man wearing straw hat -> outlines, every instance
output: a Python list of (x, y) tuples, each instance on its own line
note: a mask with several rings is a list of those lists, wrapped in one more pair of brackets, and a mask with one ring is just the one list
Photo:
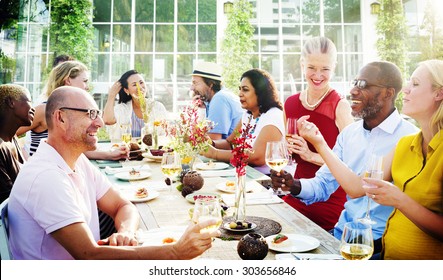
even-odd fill
[(232, 133), (241, 118), (243, 110), (237, 96), (225, 88), (222, 88), (222, 68), (214, 62), (201, 62), (196, 65), (192, 74), (192, 79), (191, 92), (193, 90), (194, 98), (198, 98), (203, 101), (206, 107), (206, 117), (216, 124), (209, 134), (212, 140), (224, 139)]

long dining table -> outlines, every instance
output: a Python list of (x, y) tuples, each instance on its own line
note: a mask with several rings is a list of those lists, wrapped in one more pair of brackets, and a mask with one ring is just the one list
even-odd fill
[[(192, 201), (185, 199), (176, 188), (176, 182), (172, 187), (172, 192), (165, 182), (165, 178), (160, 169), (160, 163), (151, 156), (140, 161), (122, 161), (118, 162), (104, 161), (92, 161), (109, 179), (113, 183), (114, 187), (124, 192), (134, 191), (138, 188), (143, 187), (147, 189), (149, 194), (155, 193), (157, 197), (143, 202), (134, 202), (140, 214), (140, 236), (146, 235), (149, 239), (149, 232), (159, 232), (184, 228), (192, 222), (189, 211), (194, 206)], [(248, 204), (248, 196), (247, 198), (246, 215), (272, 222), (282, 227), (280, 233), (300, 235), (316, 238), (320, 242), (319, 246), (305, 253), (324, 255), (339, 255), (339, 248), (340, 242), (329, 233), (314, 223), (289, 205), (278, 199), (267, 203), (254, 203)], [(221, 231), (225, 232), (224, 238), (215, 238), (213, 246), (197, 259), (208, 259), (237, 260), (241, 259), (237, 251), (237, 246), (239, 242), (239, 237), (229, 238), (230, 233), (223, 229), (223, 223)], [(234, 180), (231, 165), (225, 172), (213, 173), (208, 172), (205, 177), (205, 171), (196, 170), (203, 174), (204, 185), (200, 192), (218, 195), (222, 198), (229, 194), (220, 190), (220, 184), (224, 184), (228, 180)], [(264, 186), (269, 184), (271, 178), (248, 166), (246, 184), (250, 191), (264, 195), (273, 195)], [(148, 178), (140, 180), (120, 179), (114, 174), (118, 171), (128, 172), (128, 167), (150, 173)], [(274, 261), (281, 252), (269, 250), (265, 259)], [(231, 207), (225, 212), (232, 213), (233, 207)], [(284, 251), (286, 256), (291, 255)]]

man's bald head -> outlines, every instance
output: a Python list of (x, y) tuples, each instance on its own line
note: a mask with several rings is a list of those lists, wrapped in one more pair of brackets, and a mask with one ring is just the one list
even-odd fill
[(84, 98), (92, 98), (87, 92), (79, 88), (70, 86), (63, 86), (54, 90), (50, 96), (47, 101), (45, 113), (46, 122), (47, 122), (48, 129), (52, 129), (53, 125), (52, 120), (52, 116), (56, 110), (62, 107), (75, 107), (75, 102)]

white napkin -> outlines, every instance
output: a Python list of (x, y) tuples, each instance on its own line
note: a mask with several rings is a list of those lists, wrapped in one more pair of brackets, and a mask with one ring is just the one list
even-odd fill
[[(266, 191), (262, 192), (254, 193), (246, 193), (246, 204), (248, 205), (269, 204), (282, 203), (283, 201), (282, 199), (278, 197), (278, 196)], [(222, 194), (221, 196), (223, 200), (226, 204), (228, 206), (234, 206), (235, 204), (235, 194)]]
[(234, 177), (236, 176), (235, 169), (233, 168), (229, 169), (219, 170), (198, 170), (199, 173), (204, 177)]
[(132, 170), (133, 169), (140, 171), (151, 171), (151, 169), (149, 165), (145, 164), (140, 168), (140, 166), (133, 166), (117, 167), (115, 168), (107, 166), (105, 168), (105, 172), (108, 174), (113, 174), (121, 172), (128, 172)]

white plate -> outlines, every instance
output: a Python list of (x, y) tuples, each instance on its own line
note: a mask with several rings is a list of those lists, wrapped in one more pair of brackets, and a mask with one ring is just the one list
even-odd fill
[(119, 172), (114, 174), (114, 176), (121, 180), (131, 181), (134, 180), (142, 180), (150, 177), (151, 176), (151, 172), (145, 171), (140, 171), (140, 173), (138, 176), (130, 175), (128, 170), (124, 172)]
[(223, 226), (223, 228), (229, 231), (236, 232), (243, 232), (250, 231), (256, 228), (258, 226), (254, 223), (251, 223), (251, 228), (239, 229), (231, 229), (229, 226), (230, 223), (225, 223)]
[(137, 234), (137, 238), (142, 245), (143, 246), (154, 246), (165, 245), (162, 241), (166, 238), (172, 238), (178, 241), (183, 234), (186, 229), (186, 227), (182, 227), (176, 226), (178, 227), (171, 227), (159, 228), (147, 231), (140, 232)]
[[(222, 182), (217, 184), (216, 187), (219, 190), (223, 192), (230, 193), (235, 193), (235, 186), (232, 188), (228, 188), (226, 185), (227, 180), (226, 182)], [(253, 186), (252, 186), (247, 183), (246, 182), (245, 191), (248, 193), (253, 191)], [(231, 182), (233, 182), (232, 180)]]
[(209, 196), (214, 197), (218, 199), (220, 199), (220, 195), (219, 195), (215, 193), (199, 192), (195, 192), (190, 194), (189, 194), (185, 197), (187, 201), (191, 203), (195, 203), (195, 196)]
[(145, 158), (146, 158), (159, 162), (161, 162), (162, 158), (162, 156), (154, 156), (150, 153), (148, 152), (146, 152), (141, 155)]
[(276, 235), (273, 235), (266, 237), (266, 240), (270, 249), (279, 252), (304, 252), (312, 250), (317, 248), (321, 245), (318, 239), (306, 235), (296, 234), (285, 234), (288, 238), (287, 240), (282, 242), (283, 243), (276, 244), (272, 242)]
[(129, 188), (127, 189), (120, 189), (121, 194), (125, 197), (132, 202), (136, 203), (139, 202), (145, 202), (154, 199), (159, 196), (159, 192), (152, 190), (148, 190), (148, 196), (143, 198), (139, 198), (135, 196), (136, 192), (138, 188)]
[(275, 257), (276, 260), (299, 260), (297, 259), (304, 260), (343, 260), (343, 256), (336, 254), (323, 254), (303, 253), (293, 253), (295, 254), (287, 253), (282, 253), (280, 254), (276, 254)]
[(207, 163), (199, 163), (195, 165), (196, 168), (202, 170), (220, 170), (225, 169), (229, 167), (229, 164), (222, 162), (212, 162), (212, 164), (210, 165)]

